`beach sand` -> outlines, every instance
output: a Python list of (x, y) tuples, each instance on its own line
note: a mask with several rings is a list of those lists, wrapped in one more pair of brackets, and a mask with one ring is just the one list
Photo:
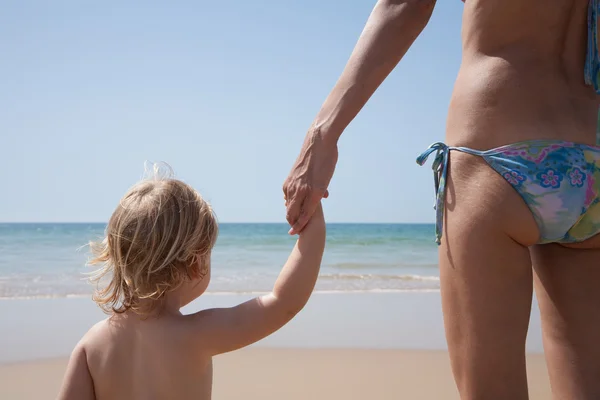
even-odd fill
[[(452, 378), (444, 337), (439, 292), (426, 293), (315, 294), (305, 309), (288, 325), (270, 337), (246, 349), (215, 357), (214, 399), (277, 400), (312, 399), (429, 399), (442, 400), (459, 398)], [(0, 333), (0, 400), (33, 400), (54, 399), (60, 385), (70, 351), (81, 336), (93, 323), (104, 317), (89, 299), (50, 299), (46, 300), (14, 300), (0, 301), (0, 314), (4, 318)], [(551, 395), (541, 345), (539, 314), (534, 306), (527, 344), (529, 383), (531, 399), (549, 399)], [(230, 306), (245, 300), (251, 295), (207, 295), (186, 307), (183, 312), (192, 312), (200, 308)]]
[[(431, 399), (442, 400), (459, 399), (451, 374), (447, 353), (443, 351), (339, 349), (284, 349), (251, 348), (216, 357), (214, 364), (215, 372), (213, 398), (217, 400), (240, 399), (252, 400), (359, 399)], [(0, 366), (0, 398), (8, 400), (36, 400), (55, 399), (67, 362), (65, 358)], [(531, 355), (527, 358), (531, 400), (551, 398), (544, 360), (542, 355)]]

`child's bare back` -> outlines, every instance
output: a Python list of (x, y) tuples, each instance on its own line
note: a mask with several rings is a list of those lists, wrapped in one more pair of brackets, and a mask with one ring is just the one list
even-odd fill
[(167, 178), (143, 182), (133, 187), (121, 201), (107, 226), (107, 238), (95, 248), (97, 262), (103, 264), (97, 279), (110, 278), (109, 285), (95, 294), (95, 301), (111, 316), (90, 329), (73, 350), (59, 399), (133, 400), (138, 399), (210, 399), (212, 388), (212, 356), (247, 346), (273, 333), (292, 319), (304, 306), (311, 294), (317, 278), (325, 242), (325, 225), (321, 207), (300, 236), (271, 293), (230, 308), (204, 310), (190, 315), (182, 315), (179, 309), (204, 293), (210, 280), (210, 253), (216, 239), (217, 224), (210, 206), (190, 187), (178, 180)]
[[(192, 338), (186, 327), (185, 317), (176, 318), (168, 317), (144, 321), (131, 317), (116, 316), (105, 320), (95, 325), (85, 336), (74, 352), (72, 357), (79, 358), (80, 365), (86, 365), (90, 373), (86, 376), (85, 368), (81, 368), (82, 375), (71, 379), (72, 384), (87, 388), (87, 397), (83, 396), (84, 390), (78, 391), (78, 398), (115, 399), (210, 399), (212, 378), (211, 356), (202, 352), (194, 342), (201, 338)], [(64, 393), (65, 398), (70, 398)]]

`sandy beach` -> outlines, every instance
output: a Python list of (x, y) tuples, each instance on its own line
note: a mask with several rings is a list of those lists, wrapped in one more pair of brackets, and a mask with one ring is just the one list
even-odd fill
[[(283, 349), (252, 348), (216, 357), (214, 363), (215, 373), (213, 398), (218, 400), (239, 399), (255, 400), (356, 399), (438, 399), (442, 400), (459, 399), (450, 372), (450, 368), (446, 352), (434, 351), (340, 349)], [(67, 362), (65, 358), (0, 366), (0, 398), (14, 400), (49, 400), (55, 398)], [(531, 399), (549, 399), (550, 393), (543, 357), (539, 355), (529, 355), (528, 360)]]
[[(439, 293), (328, 294), (315, 294), (305, 309), (294, 321), (272, 336), (246, 349), (215, 358), (214, 399), (262, 399), (399, 399), (459, 399), (453, 382), (443, 334)], [(19, 300), (0, 301), (0, 314), (7, 320), (0, 330), (3, 346), (0, 355), (0, 399), (15, 400), (34, 400), (54, 399), (59, 388), (71, 348), (90, 325), (103, 317), (90, 299)], [(528, 368), (531, 399), (549, 399), (550, 391), (541, 345), (538, 314), (534, 308), (528, 342)], [(217, 295), (203, 297), (183, 310), (188, 312), (207, 307), (233, 305), (251, 296)]]

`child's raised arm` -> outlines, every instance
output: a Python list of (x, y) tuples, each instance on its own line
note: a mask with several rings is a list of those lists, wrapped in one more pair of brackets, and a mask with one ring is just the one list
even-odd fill
[(281, 272), (271, 293), (251, 300), (234, 307), (206, 310), (191, 316), (195, 338), (191, 339), (200, 346), (203, 352), (208, 352), (212, 355), (228, 352), (247, 346), (275, 332), (292, 319), (306, 304), (312, 292), (318, 276), (325, 244), (325, 224), (321, 204), (302, 233)]

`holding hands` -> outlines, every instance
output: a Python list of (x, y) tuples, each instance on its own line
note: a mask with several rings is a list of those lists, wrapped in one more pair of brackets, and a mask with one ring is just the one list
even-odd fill
[(291, 227), (289, 233), (293, 235), (298, 234), (302, 231), (316, 210), (322, 198), (327, 198), (329, 194), (328, 187), (334, 172), (338, 157), (337, 141), (320, 134), (319, 130), (311, 129), (306, 136), (299, 155), (283, 185), (284, 198), (287, 211), (286, 218)]

